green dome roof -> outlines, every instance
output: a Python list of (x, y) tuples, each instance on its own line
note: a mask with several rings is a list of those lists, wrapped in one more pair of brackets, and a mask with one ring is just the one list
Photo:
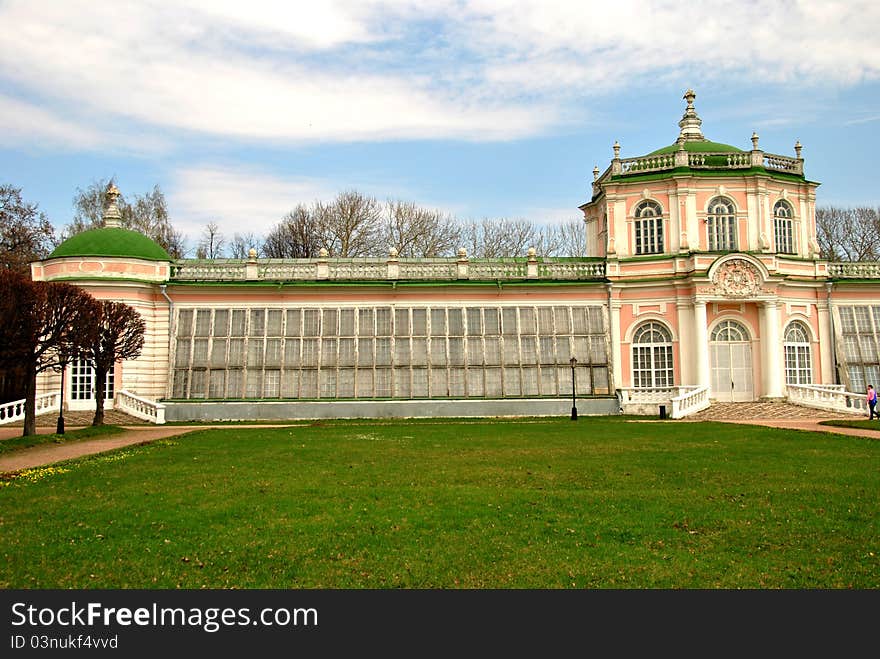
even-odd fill
[(171, 261), (170, 256), (161, 246), (140, 232), (116, 227), (106, 227), (93, 229), (77, 234), (64, 241), (52, 252), (48, 258), (55, 258), (89, 256), (94, 257), (113, 257), (134, 258), (158, 261)]
[[(703, 140), (696, 140), (692, 141), (685, 141), (684, 144), (685, 151), (690, 152), (725, 152), (723, 153), (734, 152), (743, 153), (743, 150), (731, 145)], [(656, 150), (646, 155), (648, 156), (670, 154), (678, 151), (679, 147), (678, 143), (673, 144)]]

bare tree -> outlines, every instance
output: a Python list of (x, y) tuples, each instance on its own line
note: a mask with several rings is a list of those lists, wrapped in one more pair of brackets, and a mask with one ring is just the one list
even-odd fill
[(384, 244), (397, 250), (400, 257), (425, 258), (454, 254), (460, 244), (462, 233), (462, 227), (453, 217), (436, 210), (422, 208), (411, 202), (392, 200), (387, 203), (385, 211)]
[(349, 190), (339, 194), (333, 202), (326, 204), (319, 202), (315, 204), (312, 212), (317, 221), (322, 244), (333, 257), (361, 257), (381, 253), (382, 227), (382, 206), (373, 198), (353, 190)]
[(529, 247), (537, 247), (541, 237), (540, 230), (533, 222), (523, 219), (505, 219), (493, 220), (486, 218), (480, 221), (472, 221), (464, 226), (464, 240), (467, 245), (469, 254), (474, 257), (483, 258), (521, 257), (526, 255)]
[(263, 240), (252, 232), (248, 232), (241, 234), (235, 233), (229, 245), (229, 253), (231, 258), (240, 259), (247, 258), (250, 250), (254, 248), (258, 255), (262, 255), (263, 252), (262, 247)]
[(112, 301), (100, 301), (90, 324), (90, 335), (81, 355), (94, 367), (96, 386), (96, 410), (92, 425), (102, 425), (104, 421), (104, 403), (107, 374), (117, 361), (125, 359), (133, 359), (140, 355), (144, 343), (145, 323), (136, 310), (128, 305)]
[[(145, 234), (165, 249), (172, 258), (182, 258), (186, 251), (185, 239), (182, 233), (174, 228), (170, 223), (166, 201), (163, 192), (156, 184), (151, 191), (142, 195), (135, 195), (131, 203), (121, 194), (117, 200), (117, 205), (122, 215), (122, 226)], [(71, 222), (65, 226), (62, 237), (66, 238), (86, 230), (103, 226), (103, 212), (110, 200), (107, 194), (110, 184), (115, 185), (115, 177), (106, 180), (102, 179), (95, 180), (85, 189), (78, 188), (73, 199), (75, 213)]]
[(25, 202), (21, 195), (21, 189), (4, 183), (0, 188), (0, 267), (14, 270), (24, 273), (29, 273), (29, 262), (41, 259), (47, 256), (56, 243), (54, 229), (45, 214), (39, 211), (37, 204)]
[(817, 240), (821, 258), (833, 261), (873, 261), (880, 260), (880, 209), (864, 207), (850, 208), (841, 208), (830, 206), (817, 208), (816, 217)]
[(199, 258), (215, 259), (222, 257), (226, 245), (226, 241), (216, 222), (211, 221), (204, 227), (197, 251)]
[(538, 255), (551, 256), (580, 257), (587, 255), (586, 233), (583, 221), (573, 219), (563, 223), (547, 225), (540, 230), (538, 243), (535, 245)]
[(56, 368), (81, 350), (88, 337), (85, 330), (97, 313), (97, 304), (91, 296), (80, 288), (61, 282), (34, 282), (19, 273), (7, 270), (0, 270), (0, 327), (0, 364), (19, 364), (23, 366), (25, 381), (25, 405), (24, 436), (34, 434), (36, 429), (35, 420), (36, 378), (38, 373), (50, 368)]
[(262, 250), (264, 255), (270, 258), (308, 258), (316, 256), (324, 242), (320, 234), (320, 228), (314, 211), (300, 203), (291, 211), (286, 214), (279, 224), (275, 226), (265, 238)]

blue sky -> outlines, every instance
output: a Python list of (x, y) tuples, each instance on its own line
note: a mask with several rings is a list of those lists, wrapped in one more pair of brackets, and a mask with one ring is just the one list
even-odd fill
[(463, 218), (506, 217), (553, 223), (578, 217), (577, 206), (587, 200), (594, 164), (604, 171), (618, 139), (622, 157), (638, 156), (675, 141), (685, 104), (681, 95), (692, 86), (706, 138), (748, 149), (753, 130), (766, 152), (792, 156), (795, 140), (802, 142), (807, 178), (820, 182), (819, 205), (880, 205), (880, 3), (859, 1), (613, 2), (381, 0), (288, 2), (195, 0), (125, 2), (0, 0), (0, 183), (13, 183), (60, 228), (71, 219), (73, 195), (96, 179), (115, 176), (124, 195), (145, 193), (158, 183), (167, 197), (172, 221), (194, 245), (205, 222), (216, 221), (224, 233), (265, 232), (296, 204), (330, 199), (347, 188), (441, 209)]

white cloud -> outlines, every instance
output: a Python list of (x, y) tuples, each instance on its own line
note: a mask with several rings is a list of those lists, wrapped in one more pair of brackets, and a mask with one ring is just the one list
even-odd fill
[(46, 99), (45, 123), (18, 118), (14, 130), (41, 139), (71, 133), (73, 143), (88, 147), (101, 143), (89, 122), (101, 117), (131, 120), (153, 132), (193, 133), (247, 140), (294, 142), (440, 138), (475, 140), (509, 139), (539, 134), (568, 119), (583, 99), (617, 88), (656, 84), (659, 78), (810, 86), (815, 81), (846, 86), (880, 76), (880, 46), (874, 30), (880, 22), (880, 4), (869, 2), (778, 2), (774, 0), (733, 3), (722, 0), (686, 4), (638, 0), (601, 4), (561, 0), (474, 0), (470, 2), (397, 0), (294, 2), (211, 0), (116, 2), (101, 0), (54, 2), (11, 0), (0, 6), (0, 21), (9, 28), (0, 42), (0, 79)]
[(13, 144), (43, 148), (63, 146), (88, 149), (106, 145), (106, 137), (96, 130), (56, 116), (51, 112), (27, 102), (16, 99), (0, 94), (0, 124), (3, 128), (0, 132), (0, 143), (7, 145)]
[(299, 203), (308, 205), (317, 200), (327, 200), (336, 195), (339, 190), (326, 181), (303, 178), (281, 178), (256, 169), (229, 168), (205, 166), (183, 169), (177, 172), (168, 195), (169, 208), (175, 228), (183, 232), (191, 242), (196, 243), (207, 222), (216, 222), (225, 236), (230, 239), (235, 233), (264, 235)]

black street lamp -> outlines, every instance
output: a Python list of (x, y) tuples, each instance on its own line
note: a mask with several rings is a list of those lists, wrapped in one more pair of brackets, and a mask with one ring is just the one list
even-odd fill
[(575, 368), (577, 365), (577, 359), (573, 355), (570, 359), (570, 362), (572, 374), (572, 401), (571, 420), (575, 421), (578, 417), (578, 414), (576, 404), (576, 389)]
[(63, 435), (65, 432), (65, 424), (63, 415), (64, 395), (64, 378), (67, 362), (62, 360), (61, 367), (61, 384), (60, 393), (59, 414), (56, 427), (56, 434)]

